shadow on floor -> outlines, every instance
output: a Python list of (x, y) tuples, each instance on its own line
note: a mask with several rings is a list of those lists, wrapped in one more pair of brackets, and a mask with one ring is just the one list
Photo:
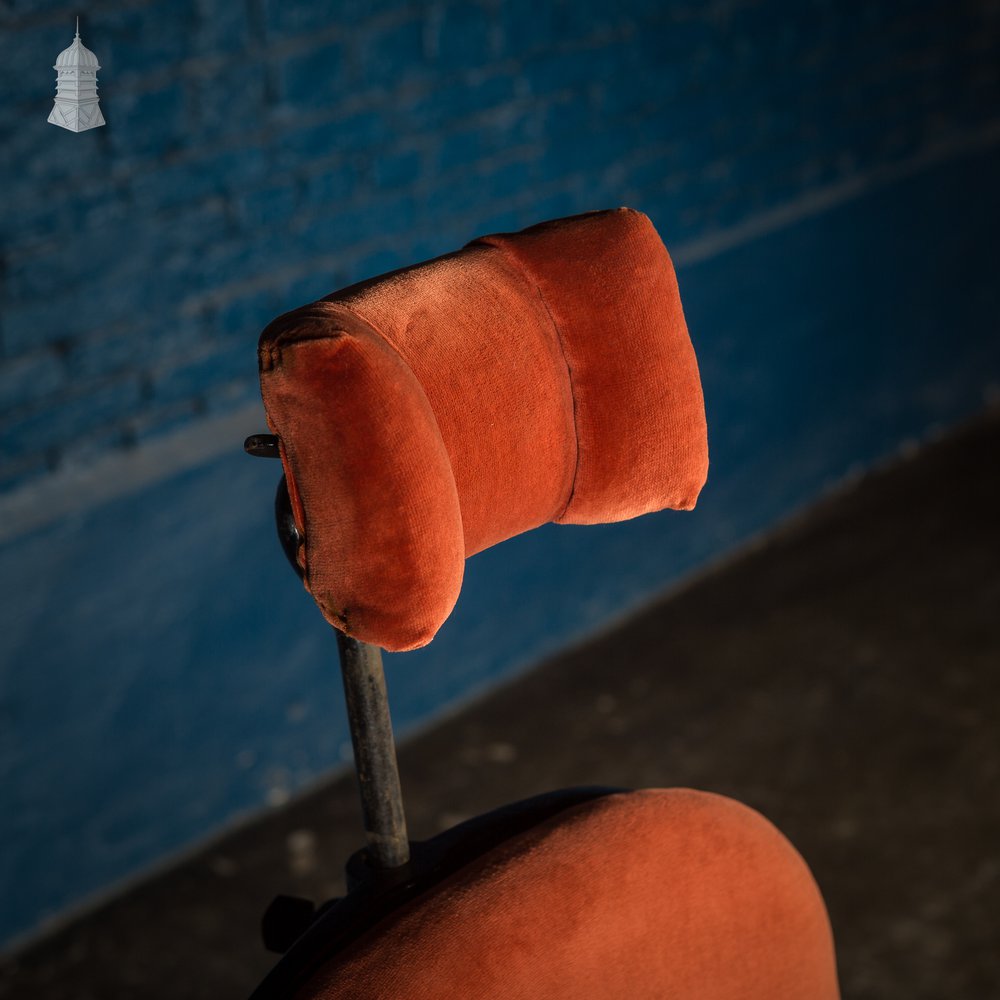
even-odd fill
[[(399, 754), (412, 836), (421, 838), (505, 802), (568, 785), (691, 786), (731, 795), (759, 809), (783, 830), (809, 861), (831, 909), (845, 998), (982, 998), (1000, 993), (1000, 742), (996, 736), (1000, 690), (1000, 415), (995, 413), (810, 512), (759, 548), (648, 608), (615, 629), (542, 665), (403, 746)], [(342, 892), (341, 865), (360, 840), (354, 779), (344, 777), (255, 822), (7, 961), (0, 968), (0, 996), (37, 998), (239, 997), (248, 993), (274, 961), (259, 944), (258, 916), (278, 891), (324, 899)]]

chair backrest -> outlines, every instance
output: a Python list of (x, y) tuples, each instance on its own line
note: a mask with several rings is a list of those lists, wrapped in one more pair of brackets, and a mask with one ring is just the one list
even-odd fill
[(427, 644), (450, 613), (460, 592), (465, 557), (549, 521), (580, 524), (621, 520), (664, 508), (691, 509), (707, 474), (707, 435), (699, 376), (669, 255), (648, 218), (627, 208), (549, 222), (517, 233), (483, 237), (455, 253), (364, 282), (277, 318), (262, 334), (259, 349), (262, 394), (270, 427), (279, 438), (292, 508), (303, 541), (298, 556), (305, 583), (329, 622), (356, 638), (398, 652)]
[(782, 834), (755, 811), (722, 796), (682, 789), (618, 793), (578, 805), (500, 846), (383, 921), (321, 968), (295, 993), (296, 1000), (420, 1000), (462, 996), (463, 1000), (607, 1000), (611, 998), (697, 1000), (835, 1000), (839, 996), (831, 930), (822, 898), (806, 864)]

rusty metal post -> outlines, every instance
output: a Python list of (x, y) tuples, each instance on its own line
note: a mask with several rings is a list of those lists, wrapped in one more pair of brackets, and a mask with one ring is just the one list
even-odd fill
[(354, 755), (355, 767), (360, 793), (368, 853), (372, 866), (379, 869), (397, 868), (408, 863), (410, 853), (381, 654), (379, 647), (358, 641), (338, 631), (337, 638)]

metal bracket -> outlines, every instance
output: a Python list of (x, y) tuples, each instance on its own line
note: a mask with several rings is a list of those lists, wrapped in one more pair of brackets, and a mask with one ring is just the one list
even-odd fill
[[(304, 540), (296, 524), (290, 501), (286, 477), (283, 475), (277, 486), (274, 504), (276, 526), (280, 544), (290, 564), (300, 579), (304, 579), (304, 572), (298, 560), (298, 552)], [(273, 459), (281, 457), (279, 437), (271, 434), (254, 434), (244, 440), (244, 449), (250, 456)]]

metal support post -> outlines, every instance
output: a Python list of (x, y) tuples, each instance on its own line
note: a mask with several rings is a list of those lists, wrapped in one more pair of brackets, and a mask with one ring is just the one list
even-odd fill
[(379, 869), (397, 868), (409, 862), (410, 853), (381, 654), (379, 647), (358, 641), (338, 631), (337, 638), (367, 844), (372, 866)]

